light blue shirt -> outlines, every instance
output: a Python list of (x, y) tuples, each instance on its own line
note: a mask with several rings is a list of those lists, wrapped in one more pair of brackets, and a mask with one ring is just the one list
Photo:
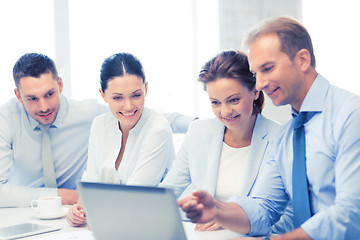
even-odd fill
[(185, 134), (188, 130), (189, 127), (192, 122), (193, 121), (198, 118), (192, 116), (180, 114), (176, 112), (172, 112), (174, 113), (162, 113), (163, 116), (168, 120), (171, 125), (172, 131), (174, 133)]
[[(305, 126), (306, 148), (306, 163), (310, 194), (312, 212), (313, 216), (300, 226), (312, 239), (340, 240), (345, 239), (359, 239), (360, 235), (360, 96), (351, 93), (333, 86), (319, 74), (306, 96), (301, 107), (300, 111), (319, 111)], [(279, 218), (288, 201), (292, 199), (292, 169), (293, 153), (292, 140), (293, 136), (292, 119), (280, 129), (278, 138), (276, 138), (269, 149), (269, 158), (262, 174), (253, 192), (253, 198), (245, 198), (238, 196), (231, 199), (240, 205), (248, 215), (251, 226), (251, 235), (262, 234), (268, 234), (271, 224)]]
[[(47, 194), (57, 195), (57, 189), (44, 188), (44, 182), (42, 170), (41, 151), (41, 132), (38, 126), (38, 122), (28, 115), (23, 105), (15, 98), (14, 98), (0, 107), (0, 181), (7, 184), (0, 184), (0, 206), (28, 206), (31, 200)], [(80, 179), (85, 167), (87, 159), (88, 141), (91, 124), (94, 117), (100, 114), (108, 111), (108, 106), (99, 104), (96, 100), (85, 100), (79, 101), (67, 99), (66, 97), (60, 95), (60, 108), (57, 116), (49, 131), (54, 167), (58, 188), (76, 189), (76, 181)]]

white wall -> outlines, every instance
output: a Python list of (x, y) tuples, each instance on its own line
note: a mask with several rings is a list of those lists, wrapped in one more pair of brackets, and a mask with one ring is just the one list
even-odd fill
[(344, 0), (340, 1), (330, 0), (303, 0), (303, 22), (310, 33), (312, 38), (317, 64), (317, 70), (333, 84), (340, 87), (355, 93), (360, 94), (360, 78), (357, 71), (359, 67), (360, 45), (360, 16), (359, 12), (360, 6), (360, 1), (354, 0)]

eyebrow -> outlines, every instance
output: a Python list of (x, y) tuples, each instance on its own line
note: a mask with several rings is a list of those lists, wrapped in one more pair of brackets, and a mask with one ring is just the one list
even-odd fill
[(137, 90), (132, 93), (136, 93), (143, 90), (141, 89), (139, 89)]
[(25, 95), (26, 98), (37, 98), (37, 96), (33, 95)]
[[(38, 96), (29, 94), (27, 95), (23, 95), (27, 98), (38, 98)], [(55, 91), (55, 89), (51, 89), (45, 93), (44, 96), (45, 96), (50, 93)]]
[[(114, 92), (116, 93), (112, 93), (112, 95), (124, 95), (122, 93), (118, 93)], [(131, 93), (132, 94), (136, 93), (140, 91), (142, 91), (142, 89), (139, 89)]]
[(274, 63), (270, 61), (271, 62), (267, 62), (261, 65), (260, 68), (262, 68), (269, 64), (274, 64)]
[(235, 93), (226, 98), (227, 100), (235, 96), (236, 95), (240, 95), (240, 93)]
[[(226, 98), (226, 100), (227, 100), (235, 96), (236, 95), (240, 95), (240, 93), (235, 93)], [(215, 98), (211, 98), (211, 97), (208, 99), (213, 100), (217, 100), (217, 101), (219, 100)]]
[[(266, 67), (266, 65), (271, 64), (275, 64), (273, 62), (269, 61), (270, 62), (263, 63), (263, 64), (259, 66), (258, 71)], [(256, 76), (256, 71), (255, 70), (250, 68), (250, 72)]]

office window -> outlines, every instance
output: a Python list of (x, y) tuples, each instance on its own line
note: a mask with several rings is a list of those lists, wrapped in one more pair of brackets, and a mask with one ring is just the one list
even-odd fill
[(309, 0), (303, 0), (303, 23), (310, 33), (313, 42), (317, 65), (317, 70), (333, 84), (358, 94), (360, 94), (360, 80), (358, 72), (359, 64), (358, 58), (360, 55), (360, 31), (358, 25), (360, 21), (360, 16), (358, 12), (360, 8), (360, 1), (346, 0), (341, 1), (329, 0), (319, 0), (315, 1)]
[[(212, 114), (207, 98), (196, 78), (201, 66), (219, 51), (218, 26), (218, 15), (217, 0), (156, 0), (152, 1), (144, 0), (79, 0), (73, 1), (51, 0), (14, 0), (0, 2), (0, 19), (3, 24), (0, 61), (1, 65), (0, 73), (3, 80), (0, 90), (0, 104), (14, 96), (13, 91), (12, 68), (16, 60), (26, 52), (37, 52), (46, 54), (57, 63), (58, 70), (64, 81), (64, 94), (78, 99), (89, 98), (95, 98), (102, 101), (98, 91), (99, 85), (99, 72), (102, 61), (107, 57), (118, 52), (129, 52), (134, 54), (142, 61), (149, 84), (149, 88), (146, 105), (161, 111), (169, 112), (176, 111), (185, 114), (203, 116)], [(59, 51), (69, 51), (70, 70), (62, 68), (67, 64), (59, 65)], [(69, 19), (68, 31), (66, 24), (61, 25), (66, 13), (61, 11), (68, 11)], [(69, 33), (69, 42), (61, 38), (64, 31)], [(62, 7), (68, 5), (67, 9), (59, 7), (59, 2)], [(65, 70), (71, 74), (64, 74)]]
[(99, 101), (103, 101), (98, 91), (100, 86), (99, 82), (100, 68), (104, 59), (112, 54), (120, 52), (129, 52), (138, 57), (143, 64), (147, 80), (149, 84), (146, 105), (155, 109), (166, 112), (174, 111), (192, 115), (200, 113), (209, 107), (208, 100), (205, 107), (199, 107), (199, 94), (203, 100), (201, 85), (196, 81), (201, 65), (209, 58), (217, 53), (219, 49), (218, 38), (218, 30), (217, 1), (169, 0), (141, 0), (129, 1), (107, 0), (95, 1), (77, 0), (69, 2), (71, 69), (72, 80), (71, 85), (73, 97), (78, 98), (96, 97)]
[[(71, 69), (70, 74), (64, 79), (66, 92), (72, 97), (80, 99), (85, 98), (95, 98), (102, 101), (98, 92), (100, 67), (103, 60), (114, 53), (124, 51), (132, 53), (142, 61), (149, 84), (149, 92), (146, 103), (149, 107), (164, 111), (177, 111), (186, 114), (195, 114), (201, 117), (213, 117), (206, 94), (196, 80), (200, 67), (219, 51), (219, 17), (218, 0), (106, 0), (68, 0), (69, 28), (69, 57)], [(317, 59), (317, 70), (333, 84), (360, 94), (360, 81), (357, 75), (357, 58), (360, 54), (360, 32), (356, 24), (360, 21), (360, 16), (356, 11), (360, 6), (360, 2), (349, 0), (340, 1), (332, 0), (303, 0), (302, 21), (311, 34)], [(0, 50), (0, 73), (2, 81), (0, 91), (0, 104), (14, 96), (13, 90), (15, 86), (12, 77), (12, 68), (16, 60), (26, 52), (38, 52), (46, 54), (57, 61), (57, 51), (64, 48), (56, 35), (59, 31), (59, 26), (55, 27), (55, 20), (59, 12), (55, 3), (62, 0), (13, 0), (0, 2), (1, 39)], [(59, 74), (63, 76), (62, 69), (58, 65)]]
[(0, 73), (1, 77), (0, 98), (0, 104), (15, 96), (13, 90), (15, 86), (12, 75), (12, 69), (16, 61), (24, 54), (30, 52), (38, 52), (45, 53), (52, 58), (55, 58), (54, 16), (53, 1), (45, 0), (34, 0), (30, 1), (26, 0), (12, 0), (10, 1), (0, 1), (0, 20), (1, 24), (0, 59)]

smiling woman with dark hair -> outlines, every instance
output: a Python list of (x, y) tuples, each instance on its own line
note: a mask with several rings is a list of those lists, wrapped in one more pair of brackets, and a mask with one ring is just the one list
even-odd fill
[[(109, 106), (110, 112), (94, 119), (90, 135), (87, 167), (82, 177), (82, 181), (114, 183), (130, 185), (141, 185), (154, 186), (158, 185), (165, 175), (174, 157), (174, 149), (170, 124), (162, 115), (144, 106), (148, 83), (145, 80), (145, 75), (140, 61), (132, 55), (127, 53), (120, 53), (111, 56), (104, 61), (101, 70), (101, 87), (100, 92), (104, 100)], [(75, 205), (69, 210), (68, 221), (74, 226), (82, 225), (86, 221), (81, 205)]]

